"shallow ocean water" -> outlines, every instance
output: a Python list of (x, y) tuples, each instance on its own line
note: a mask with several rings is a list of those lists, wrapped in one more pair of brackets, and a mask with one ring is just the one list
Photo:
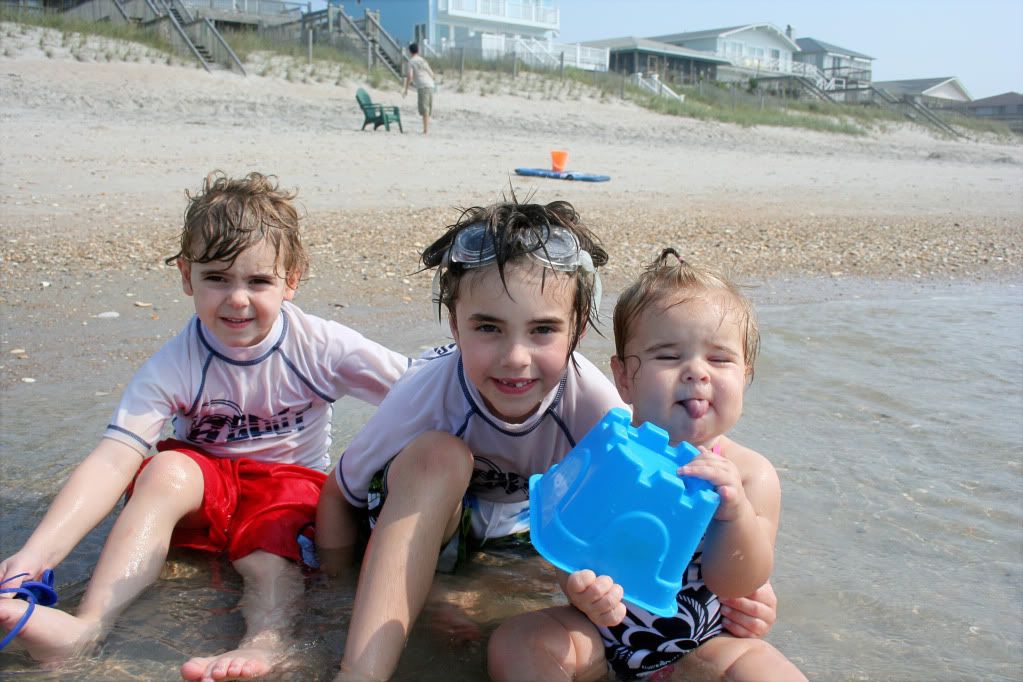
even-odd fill
[[(772, 459), (783, 482), (783, 513), (773, 580), (781, 600), (779, 621), (768, 638), (815, 680), (1019, 680), (1023, 648), (1023, 283), (919, 284), (816, 280), (767, 282), (754, 291), (764, 339), (756, 377), (747, 394), (745, 415), (733, 436)], [(79, 351), (47, 358), (57, 378), (16, 385), (0, 394), (0, 457), (3, 463), (1, 556), (13, 553), (33, 529), (61, 482), (98, 437), (133, 366), (126, 359), (150, 353), (162, 342), (144, 320), (126, 317), (85, 327)], [(28, 680), (172, 680), (185, 657), (230, 649), (242, 633), (239, 578), (225, 562), (193, 554), (174, 554), (162, 578), (126, 611), (97, 655), (62, 671), (42, 672), (19, 653), (0, 653), (0, 677)], [(559, 601), (548, 567), (538, 558), (487, 552), (459, 576), (439, 576), (427, 610), (415, 628), (396, 680), (483, 680), (485, 637), (505, 616)], [(330, 680), (340, 656), (352, 597), (351, 585), (330, 586), (311, 578), (290, 667), (274, 679)], [(336, 310), (327, 303), (298, 300), (308, 311), (334, 317), (409, 354), (447, 339), (425, 311), (410, 325), (407, 310)], [(73, 607), (80, 598), (110, 524), (109, 518), (56, 571), (62, 606)], [(373, 408), (344, 400), (336, 408), (336, 451), (363, 422)], [(185, 300), (161, 311), (163, 338), (181, 325), (189, 311)], [(604, 368), (611, 342), (591, 332), (582, 349)], [(2, 331), (5, 350), (23, 343), (34, 331), (12, 327), (8, 319)], [(90, 365), (79, 358), (102, 348), (107, 359)]]

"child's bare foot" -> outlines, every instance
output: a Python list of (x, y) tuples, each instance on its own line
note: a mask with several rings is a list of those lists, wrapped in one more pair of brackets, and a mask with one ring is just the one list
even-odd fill
[[(23, 628), (15, 638), (28, 652), (33, 659), (42, 663), (61, 663), (84, 653), (96, 643), (100, 634), (99, 623), (83, 620), (61, 610), (37, 605)], [(0, 603), (0, 627), (5, 632), (10, 632), (24, 614), (29, 605), (25, 600), (3, 599)]]
[(183, 679), (204, 682), (224, 680), (251, 679), (267, 674), (272, 670), (274, 663), (273, 652), (258, 648), (240, 648), (217, 656), (192, 658), (181, 666), (180, 672)]

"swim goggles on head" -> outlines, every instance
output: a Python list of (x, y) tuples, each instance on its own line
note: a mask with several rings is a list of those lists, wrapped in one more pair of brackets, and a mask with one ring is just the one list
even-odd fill
[[(578, 239), (571, 231), (559, 226), (554, 226), (536, 230), (524, 231), (514, 236), (514, 240), (509, 246), (513, 251), (528, 254), (545, 266), (559, 271), (570, 272), (574, 271), (582, 265), (582, 254), (590, 255), (581, 249)], [(496, 246), (491, 232), (484, 223), (475, 223), (460, 231), (456, 236), (446, 255), (447, 265), (457, 263), (468, 268), (482, 267), (491, 263), (496, 259)]]
[[(577, 236), (568, 229), (558, 226), (546, 226), (540, 230), (523, 231), (515, 236), (513, 242), (515, 254), (522, 253), (527, 254), (545, 267), (562, 272), (574, 272), (579, 270), (593, 277), (593, 308), (595, 313), (599, 308), (602, 292), (602, 286), (589, 252), (581, 248)], [(433, 285), (434, 300), (440, 305), (440, 272), (457, 263), (465, 268), (478, 268), (494, 263), (497, 257), (497, 249), (492, 233), (484, 223), (473, 223), (462, 230), (456, 235), (435, 274)]]

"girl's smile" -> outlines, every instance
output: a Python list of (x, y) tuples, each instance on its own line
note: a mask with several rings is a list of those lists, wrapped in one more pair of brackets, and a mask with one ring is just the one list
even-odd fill
[(534, 413), (544, 398), (560, 381), (568, 361), (573, 322), (574, 278), (545, 269), (530, 259), (507, 264), (503, 284), (497, 266), (488, 266), (465, 275), (460, 284), (454, 314), (450, 321), (452, 333), (458, 343), (466, 373), (478, 390), (488, 408), (499, 418), (512, 423), (522, 422)]

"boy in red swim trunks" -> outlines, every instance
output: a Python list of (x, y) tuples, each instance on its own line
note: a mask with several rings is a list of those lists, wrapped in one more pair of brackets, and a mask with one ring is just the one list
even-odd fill
[[(118, 614), (159, 576), (170, 545), (225, 553), (244, 580), (242, 607), (247, 629), (239, 649), (209, 658), (193, 658), (180, 667), (184, 679), (246, 678), (267, 674), (281, 657), (302, 590), (297, 535), (313, 519), (329, 459), (331, 405), (346, 394), (377, 404), (408, 367), (408, 359), (335, 322), (306, 314), (291, 302), (308, 263), (300, 238), (293, 194), (279, 189), (274, 179), (255, 173), (235, 181), (215, 172), (206, 178), (202, 191), (190, 199), (178, 252), (166, 260), (178, 267), (184, 292), (193, 298), (196, 312), (186, 326), (139, 369), (126, 389), (100, 443), (75, 470), (21, 550), (0, 564), (0, 580), (34, 579), (63, 560), (82, 538), (107, 515), (127, 488), (129, 497), (107, 540), (76, 615), (39, 605), (17, 637), (37, 661), (60, 662), (86, 651), (103, 637)], [(26, 602), (0, 598), (0, 626), (9, 631), (25, 613)], [(173, 420), (173, 439), (157, 442), (167, 422)]]

